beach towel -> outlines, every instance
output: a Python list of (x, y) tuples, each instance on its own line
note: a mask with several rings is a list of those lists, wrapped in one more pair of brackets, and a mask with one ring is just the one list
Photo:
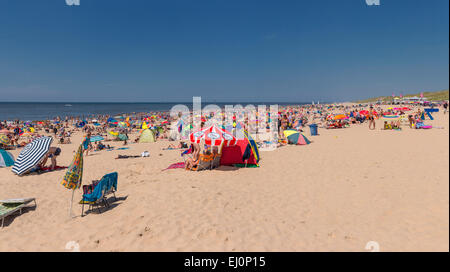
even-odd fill
[(259, 166), (260, 165), (250, 164), (233, 164), (234, 167), (243, 168), (258, 168)]
[(127, 147), (122, 147), (124, 148), (120, 148), (114, 149), (115, 148), (107, 149), (106, 151), (121, 150), (126, 150), (130, 148)]
[(162, 170), (163, 171), (171, 169), (178, 169), (183, 168), (184, 170), (185, 166), (185, 163), (184, 162), (181, 162), (172, 164), (167, 168)]
[(140, 155), (117, 155), (119, 156), (115, 159), (120, 159), (135, 158), (139, 158), (144, 156)]
[(181, 156), (183, 156), (187, 154), (191, 154), (192, 153), (192, 149), (190, 148), (181, 153)]
[(49, 172), (63, 169), (67, 169), (69, 167), (65, 166), (55, 166), (55, 167), (52, 171), (51, 167), (42, 167), (39, 169), (37, 170), (40, 171), (45, 172)]

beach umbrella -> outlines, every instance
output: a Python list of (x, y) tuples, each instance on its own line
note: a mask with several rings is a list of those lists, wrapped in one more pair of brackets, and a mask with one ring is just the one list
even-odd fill
[(35, 131), (36, 130), (32, 127), (28, 127), (24, 128), (24, 131), (30, 133), (34, 133)]
[(10, 142), (10, 141), (9, 137), (5, 136), (7, 135), (1, 134), (0, 135), (0, 144), (8, 145)]
[(92, 142), (95, 142), (104, 140), (104, 138), (100, 136), (94, 136), (90, 138), (91, 143)]
[(359, 112), (361, 115), (368, 115), (369, 113), (369, 111), (365, 110), (363, 110)]
[(30, 170), (40, 162), (40, 161), (45, 155), (48, 151), (52, 142), (53, 138), (44, 136), (36, 139), (27, 145), (23, 149), (16, 160), (12, 169), (13, 172), (18, 175), (22, 175)]
[(196, 143), (201, 143), (203, 140), (205, 144), (212, 146), (219, 146), (222, 144), (226, 146), (236, 145), (237, 139), (229, 132), (214, 125), (204, 129), (190, 134), (189, 138), (191, 142)]
[(78, 123), (77, 122), (76, 127), (80, 128), (85, 126), (86, 124), (87, 123), (83, 121)]
[(400, 117), (397, 115), (385, 115), (382, 117), (386, 119), (393, 120), (398, 119)]
[(144, 121), (141, 127), (143, 130), (144, 128), (144, 130), (149, 128), (149, 127), (145, 121)]
[(0, 149), (0, 167), (9, 167), (13, 165), (14, 165), (14, 158), (12, 154), (2, 149)]
[(335, 120), (349, 119), (348, 118), (346, 115), (340, 114), (335, 116), (332, 118)]
[(283, 132), (288, 141), (289, 144), (302, 145), (307, 145), (311, 143), (309, 139), (306, 136), (299, 132), (295, 130), (285, 130)]
[(72, 192), (72, 196), (69, 213), (70, 217), (72, 213), (73, 198), (75, 189), (80, 188), (82, 182), (83, 168), (83, 149), (82, 145), (80, 145), (66, 173), (63, 178), (63, 180), (61, 183), (65, 188), (73, 190)]

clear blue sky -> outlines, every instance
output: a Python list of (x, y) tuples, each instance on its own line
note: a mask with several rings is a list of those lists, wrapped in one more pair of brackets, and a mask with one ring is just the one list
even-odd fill
[(345, 101), (395, 93), (449, 89), (449, 0), (381, 0), (381, 6), (367, 6), (365, 0), (203, 0), (158, 0), (81, 0), (81, 6), (67, 6), (64, 0), (0, 0), (0, 101), (106, 101), (147, 102), (192, 101), (192, 96), (202, 96), (202, 100), (231, 102), (248, 101), (286, 102), (335, 101)]

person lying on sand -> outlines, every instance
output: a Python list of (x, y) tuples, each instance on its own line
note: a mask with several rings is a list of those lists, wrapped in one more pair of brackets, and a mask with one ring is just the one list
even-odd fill
[(104, 145), (100, 140), (98, 143), (99, 144), (97, 144), (95, 149), (96, 151), (100, 151), (106, 149), (110, 149), (112, 148), (108, 145)]
[(172, 144), (168, 144), (170, 145), (165, 149), (177, 149), (188, 148), (188, 145), (182, 141), (177, 145)]

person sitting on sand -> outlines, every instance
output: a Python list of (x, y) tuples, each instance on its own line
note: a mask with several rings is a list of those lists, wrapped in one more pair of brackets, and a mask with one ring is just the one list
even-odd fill
[(107, 148), (106, 147), (101, 141), (99, 141), (96, 146), (96, 150), (95, 148), (96, 151), (100, 151)]
[(187, 170), (191, 170), (198, 165), (199, 161), (200, 153), (200, 145), (196, 143), (193, 143), (191, 146), (193, 156), (192, 157), (187, 159), (185, 165), (185, 169)]
[(50, 169), (53, 170), (54, 170), (57, 164), (56, 157), (60, 155), (61, 151), (61, 149), (56, 147), (50, 147), (48, 152), (47, 152), (39, 165), (40, 168), (44, 168), (48, 158), (51, 158), (51, 165)]
[(71, 140), (70, 137), (65, 137), (64, 140), (64, 144), (71, 144)]
[(390, 124), (391, 129), (394, 129), (395, 127), (395, 125), (393, 121), (391, 121)]
[(384, 121), (384, 130), (390, 130), (391, 128), (388, 122), (389, 121)]

